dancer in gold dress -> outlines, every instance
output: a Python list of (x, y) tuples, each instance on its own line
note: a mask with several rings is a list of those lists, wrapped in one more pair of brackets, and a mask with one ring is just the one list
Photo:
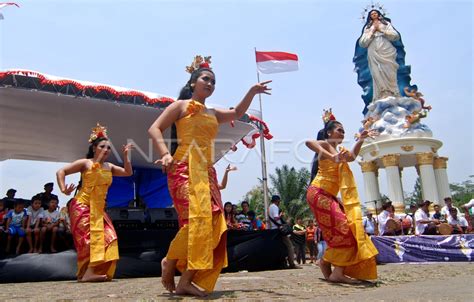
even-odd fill
[[(335, 120), (331, 112), (325, 111), (325, 127), (318, 135), (318, 140), (306, 141), (306, 146), (318, 154), (318, 159), (317, 175), (307, 190), (307, 201), (312, 210), (328, 246), (319, 264), (325, 278), (331, 282), (355, 283), (359, 280), (368, 280), (377, 278), (376, 262), (375, 257), (378, 253), (370, 239), (365, 233), (362, 223), (362, 217), (360, 203), (354, 178), (347, 162), (354, 161), (358, 154), (363, 142), (367, 137), (376, 135), (376, 132), (364, 130), (360, 135), (359, 140), (351, 151), (343, 149), (338, 152), (337, 147), (343, 140), (345, 132), (341, 123)], [(340, 191), (342, 203), (336, 197)], [(330, 265), (334, 266), (333, 271)]]
[[(170, 246), (167, 256), (162, 260), (162, 283), (166, 289), (177, 294), (203, 296), (212, 291), (222, 268), (227, 266), (226, 241), (227, 226), (224, 218), (221, 197), (214, 167), (214, 143), (218, 130), (218, 124), (230, 122), (243, 116), (257, 93), (269, 93), (268, 81), (252, 86), (239, 104), (232, 109), (213, 109), (206, 107), (205, 101), (214, 91), (216, 81), (214, 72), (209, 68), (208, 62), (200, 64), (200, 61), (194, 61), (193, 66), (186, 68), (191, 74), (190, 79), (182, 89), (177, 101), (169, 106), (149, 128), (149, 133), (153, 140), (161, 159), (157, 161), (167, 171), (169, 190), (179, 217), (180, 229)], [(178, 145), (175, 152), (169, 150), (163, 139), (163, 132), (175, 123)], [(175, 269), (179, 270), (182, 274), (177, 287), (174, 282)], [(195, 285), (201, 287), (204, 291), (199, 290)]]
[(62, 193), (69, 196), (76, 188), (74, 184), (65, 185), (65, 176), (81, 172), (81, 181), (78, 187), (78, 192), (70, 203), (69, 210), (71, 229), (77, 254), (78, 269), (77, 276), (79, 282), (97, 282), (111, 280), (114, 275), (117, 260), (119, 259), (117, 237), (111, 220), (105, 212), (107, 191), (112, 182), (112, 176), (132, 176), (132, 168), (128, 156), (132, 146), (129, 144), (123, 147), (124, 167), (120, 167), (105, 161), (111, 152), (110, 142), (107, 137), (106, 128), (98, 124), (93, 130), (89, 140), (90, 145), (86, 159), (80, 159), (58, 170), (57, 175), (57, 182)]

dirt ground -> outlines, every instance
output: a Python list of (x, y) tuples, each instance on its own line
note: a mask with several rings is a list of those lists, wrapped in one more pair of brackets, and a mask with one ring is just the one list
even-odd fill
[[(332, 284), (321, 279), (322, 275), (317, 267), (310, 264), (304, 265), (302, 269), (256, 272), (244, 272), (221, 274), (215, 292), (208, 296), (206, 300), (231, 301), (294, 301), (307, 300), (332, 301), (474, 301), (474, 265), (468, 262), (460, 263), (402, 264), (378, 265), (379, 279), (375, 284), (358, 285), (356, 286)], [(0, 284), (0, 301), (155, 301), (172, 300), (178, 301), (198, 300), (190, 297), (181, 297), (168, 294), (161, 285), (160, 278), (138, 278), (136, 279), (118, 279), (107, 283), (85, 284), (69, 281), (5, 284)]]

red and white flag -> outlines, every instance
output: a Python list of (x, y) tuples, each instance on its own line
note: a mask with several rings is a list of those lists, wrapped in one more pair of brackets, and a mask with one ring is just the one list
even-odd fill
[(268, 52), (256, 51), (256, 57), (257, 69), (262, 73), (268, 74), (275, 73), (295, 71), (298, 70), (298, 56), (295, 54), (283, 52)]

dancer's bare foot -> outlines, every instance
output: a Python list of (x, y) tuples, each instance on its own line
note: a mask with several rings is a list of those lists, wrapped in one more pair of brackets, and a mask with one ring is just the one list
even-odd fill
[(28, 253), (34, 253), (34, 249), (32, 248), (31, 247), (28, 251)]
[(89, 276), (83, 276), (82, 279), (79, 280), (79, 282), (103, 282), (107, 281), (107, 276), (105, 275), (91, 275)]
[(79, 282), (102, 282), (107, 281), (107, 276), (105, 275), (99, 275), (94, 273), (92, 268), (90, 266), (86, 271), (82, 278), (82, 279), (79, 280)]
[(331, 266), (331, 264), (330, 263), (323, 260), (324, 259), (320, 259), (316, 261), (316, 265), (319, 266), (323, 275), (326, 280), (330, 280), (329, 278), (332, 273)]
[(192, 284), (181, 284), (181, 281), (176, 288), (175, 294), (176, 293), (178, 295), (190, 295), (199, 297), (203, 297), (207, 296), (206, 292), (200, 290), (195, 286)]
[(162, 259), (161, 263), (162, 273), (161, 280), (162, 284), (165, 288), (167, 290), (172, 293), (176, 288), (176, 287), (174, 279), (175, 271), (175, 265), (174, 261), (167, 260), (166, 256), (165, 258)]
[(333, 272), (329, 277), (329, 279), (328, 280), (335, 283), (339, 283), (354, 284), (360, 284), (361, 282), (361, 281), (354, 279), (348, 277), (342, 274), (336, 274)]
[(50, 249), (51, 253), (55, 253), (58, 251), (53, 247), (51, 245)]

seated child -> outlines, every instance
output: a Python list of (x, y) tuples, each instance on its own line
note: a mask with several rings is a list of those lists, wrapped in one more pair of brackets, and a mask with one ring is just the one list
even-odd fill
[(260, 219), (257, 218), (255, 212), (253, 211), (249, 211), (248, 214), (247, 214), (250, 221), (250, 230), (263, 230), (264, 228), (262, 223)]
[[(37, 195), (32, 198), (32, 204), (28, 207), (27, 211), (28, 215), (28, 220), (26, 229), (27, 239), (29, 246), (29, 253), (35, 252), (36, 253), (40, 252), (40, 233), (41, 221), (44, 216), (44, 210), (41, 206), (41, 199)], [(33, 238), (32, 233), (34, 233), (34, 243)]]
[(21, 200), (16, 200), (14, 204), (14, 209), (9, 211), (5, 218), (7, 219), (6, 226), (6, 233), (8, 234), (8, 238), (6, 250), (6, 253), (10, 253), (11, 241), (14, 236), (19, 236), (18, 243), (16, 249), (16, 254), (18, 255), (25, 236), (25, 228), (27, 217), (27, 212), (24, 206), (24, 202)]
[(66, 246), (71, 247), (70, 240), (71, 236), (70, 219), (68, 211), (70, 204), (72, 200), (73, 199), (69, 200), (65, 207), (61, 208), (59, 216), (59, 221), (58, 232), (66, 245)]
[(48, 210), (44, 211), (42, 223), (40, 242), (40, 252), (43, 252), (43, 245), (45, 238), (47, 232), (51, 232), (51, 238), (50, 251), (53, 253), (57, 252), (55, 246), (56, 236), (59, 224), (59, 211), (57, 211), (58, 205), (58, 201), (54, 196), (49, 202), (48, 206)]

